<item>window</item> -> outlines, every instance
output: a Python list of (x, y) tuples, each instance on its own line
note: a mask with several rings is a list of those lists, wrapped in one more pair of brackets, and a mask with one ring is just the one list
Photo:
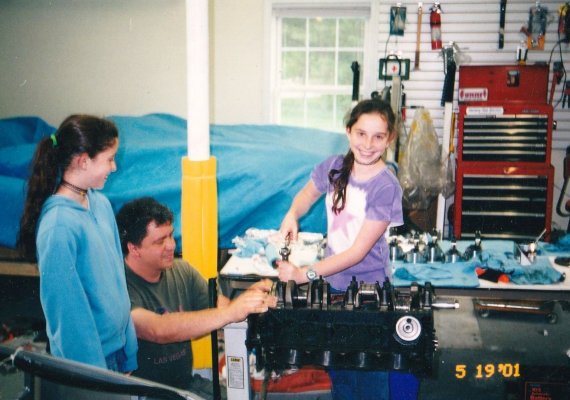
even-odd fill
[(273, 11), (275, 36), (274, 41), (273, 79), (271, 83), (273, 96), (272, 121), (278, 124), (318, 128), (328, 130), (343, 131), (343, 118), (351, 106), (353, 75), (352, 65), (355, 60), (361, 68), (361, 78), (365, 51), (365, 37), (370, 11), (366, 8), (355, 8), (354, 4), (349, 8), (338, 7), (338, 3), (331, 9), (321, 2), (318, 7), (306, 8), (274, 7)]

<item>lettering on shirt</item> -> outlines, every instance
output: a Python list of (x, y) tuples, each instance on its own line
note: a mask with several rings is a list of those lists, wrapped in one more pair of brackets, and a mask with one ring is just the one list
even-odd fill
[(187, 351), (186, 347), (180, 351), (159, 357), (154, 358), (154, 364), (156, 365), (167, 364), (167, 363), (176, 361), (186, 356), (187, 355)]

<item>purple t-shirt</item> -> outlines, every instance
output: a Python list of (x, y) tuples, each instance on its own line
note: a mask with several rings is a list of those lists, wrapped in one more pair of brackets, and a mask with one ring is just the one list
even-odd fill
[[(402, 190), (397, 178), (389, 169), (385, 168), (373, 177), (365, 181), (358, 181), (350, 177), (347, 189), (345, 208), (337, 215), (332, 212), (332, 197), (334, 190), (328, 179), (328, 174), (331, 169), (340, 169), (342, 165), (343, 155), (335, 155), (316, 166), (312, 173), (311, 177), (317, 189), (322, 193), (326, 192), (327, 230), (327, 243), (326, 256), (337, 254), (351, 247), (365, 219), (380, 221), (388, 221), (390, 226), (398, 226), (403, 224), (402, 199)], [(326, 278), (333, 288), (345, 291), (354, 275), (357, 282), (372, 283), (378, 281), (381, 285), (388, 274), (386, 270), (389, 265), (389, 250), (385, 235), (382, 235), (362, 261), (347, 269)]]

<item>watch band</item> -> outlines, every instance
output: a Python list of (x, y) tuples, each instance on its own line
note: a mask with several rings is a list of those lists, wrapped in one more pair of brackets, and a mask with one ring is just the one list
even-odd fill
[(318, 277), (318, 275), (316, 271), (311, 268), (308, 268), (306, 272), (306, 276), (309, 281), (312, 281), (317, 279)]

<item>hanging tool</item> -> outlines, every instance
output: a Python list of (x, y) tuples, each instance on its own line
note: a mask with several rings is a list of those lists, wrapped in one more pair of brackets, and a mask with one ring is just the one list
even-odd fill
[(345, 123), (350, 117), (350, 115), (353, 109), (359, 101), (360, 75), (360, 69), (358, 61), (353, 61), (351, 65), (351, 69), (353, 74), (352, 89), (351, 105), (350, 106), (345, 113), (344, 118)]
[(390, 35), (403, 36), (405, 27), (406, 19), (406, 7), (401, 7), (401, 3), (398, 3), (396, 7), (391, 7), (390, 14)]
[[(565, 198), (569, 182), (570, 182), (570, 145), (566, 149), (566, 155), (564, 159), (563, 177), (564, 181), (557, 204), (556, 210), (558, 214), (563, 217), (570, 217), (570, 212), (568, 212), (570, 208), (570, 201), (567, 201), (564, 205), (564, 210), (563, 208), (564, 198)], [(566, 232), (570, 232), (570, 221), (569, 223)]]
[(522, 26), (521, 30), (527, 37), (527, 48), (530, 50), (544, 50), (545, 37), (547, 26), (548, 9), (537, 1), (535, 6), (531, 7), (529, 10), (529, 19), (527, 27)]
[(570, 43), (570, 4), (568, 2), (560, 6), (559, 13), (559, 19), (558, 32), (560, 40), (565, 43)]
[(564, 86), (562, 103), (562, 107), (563, 109), (566, 105), (567, 100), (568, 102), (568, 106), (570, 109), (570, 101), (568, 98), (569, 95), (570, 97), (570, 82), (568, 81), (566, 81)]
[(422, 4), (420, 1), (418, 4), (417, 27), (416, 42), (416, 46), (414, 64), (414, 70), (419, 70), (420, 60), (420, 53), (421, 35), (422, 13), (423, 13), (422, 8)]
[(551, 86), (550, 91), (548, 104), (552, 105), (553, 103), (553, 99), (556, 87), (556, 85), (560, 84), (563, 76), (564, 76), (564, 69), (561, 63), (559, 62), (554, 62), (553, 67), (553, 73)]
[(526, 64), (528, 51), (527, 45), (525, 41), (523, 39), (517, 47), (516, 54), (516, 59), (518, 64), (520, 65), (524, 65)]
[(431, 9), (430, 16), (431, 40), (431, 46), (432, 50), (442, 49), (441, 19), (441, 15), (442, 11), (441, 9), (440, 2), (436, 0), (433, 5)]
[(353, 61), (351, 65), (351, 69), (353, 73), (352, 92), (352, 108), (358, 103), (359, 99), (359, 89), (360, 83), (359, 85), (360, 77), (360, 69), (359, 64), (357, 61)]
[(505, 21), (506, 8), (507, 0), (501, 0), (500, 7), (500, 12), (499, 33), (499, 37), (498, 48), (503, 50), (504, 44)]
[(456, 66), (454, 55), (454, 47), (452, 41), (450, 46), (446, 46), (442, 51), (443, 56), (444, 60), (444, 70), (445, 76), (443, 89), (441, 102), (441, 106), (444, 106), (446, 102), (453, 102), (453, 98), (455, 82)]

